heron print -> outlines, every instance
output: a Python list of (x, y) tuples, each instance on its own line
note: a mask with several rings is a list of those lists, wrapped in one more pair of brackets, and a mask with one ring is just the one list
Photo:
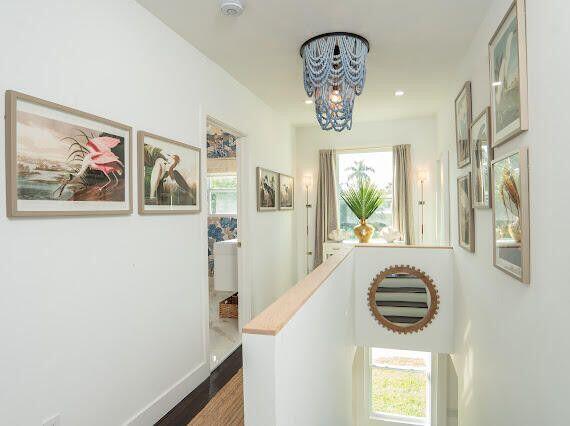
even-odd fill
[(144, 184), (144, 211), (169, 211), (173, 210), (188, 211), (198, 210), (199, 151), (187, 145), (141, 132), (143, 138)]

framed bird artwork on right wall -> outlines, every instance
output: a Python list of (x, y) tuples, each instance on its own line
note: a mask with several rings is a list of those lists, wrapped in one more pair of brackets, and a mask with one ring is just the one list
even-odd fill
[(138, 134), (139, 194), (139, 214), (184, 214), (200, 212), (200, 177), (201, 149), (196, 147), (139, 130)]

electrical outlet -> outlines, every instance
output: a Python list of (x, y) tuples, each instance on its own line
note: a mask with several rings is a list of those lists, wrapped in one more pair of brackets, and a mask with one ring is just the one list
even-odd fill
[(58, 414), (48, 419), (43, 421), (42, 426), (60, 426), (60, 415)]

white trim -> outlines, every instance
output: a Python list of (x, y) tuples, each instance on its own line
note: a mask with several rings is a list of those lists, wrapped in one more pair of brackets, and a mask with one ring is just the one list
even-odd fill
[(145, 425), (154, 424), (166, 414), (201, 383), (208, 378), (210, 373), (208, 363), (205, 360), (162, 393), (145, 407), (132, 417), (123, 423), (123, 425)]

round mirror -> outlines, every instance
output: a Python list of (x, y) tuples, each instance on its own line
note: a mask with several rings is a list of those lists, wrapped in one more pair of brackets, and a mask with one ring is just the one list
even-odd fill
[(419, 331), (426, 327), (433, 319), (437, 313), (439, 302), (439, 296), (436, 288), (430, 277), (422, 271), (410, 266), (391, 266), (380, 273), (375, 277), (370, 286), (368, 296), (369, 306), (373, 316), (382, 326), (399, 333), (411, 333)]

